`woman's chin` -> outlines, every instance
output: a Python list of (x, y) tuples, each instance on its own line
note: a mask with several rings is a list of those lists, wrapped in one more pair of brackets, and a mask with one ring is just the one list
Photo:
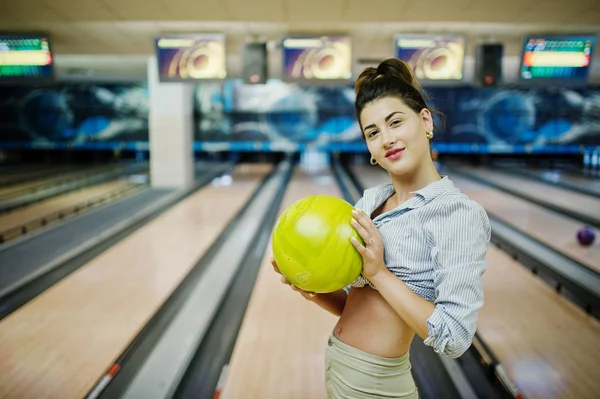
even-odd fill
[(411, 168), (409, 163), (404, 160), (396, 160), (394, 161), (387, 161), (381, 166), (385, 169), (390, 173), (394, 175), (404, 175), (410, 172)]

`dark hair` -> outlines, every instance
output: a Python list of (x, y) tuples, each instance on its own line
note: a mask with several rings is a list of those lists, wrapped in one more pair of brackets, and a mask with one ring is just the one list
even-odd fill
[(428, 108), (433, 113), (443, 116), (442, 114), (429, 108), (426, 102), (429, 98), (415, 77), (409, 65), (405, 62), (398, 59), (391, 58), (383, 61), (376, 67), (367, 67), (359, 76), (355, 84), (355, 92), (356, 96), (355, 105), (355, 110), (358, 121), (362, 128), (360, 120), (360, 115), (365, 106), (374, 101), (383, 97), (392, 96), (400, 99), (416, 113), (420, 113), (423, 108)]

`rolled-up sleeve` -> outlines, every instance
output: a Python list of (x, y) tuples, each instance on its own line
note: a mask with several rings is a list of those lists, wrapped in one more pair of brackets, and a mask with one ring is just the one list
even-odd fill
[(436, 298), (434, 302), (435, 306), (433, 313), (427, 320), (428, 334), (424, 342), (438, 353), (454, 358), (461, 356), (470, 346), (476, 330), (477, 313), (483, 304), (482, 276), (486, 267), (485, 257), (491, 234), (491, 230), (488, 217), (484, 209), (477, 203), (463, 196), (456, 196), (445, 206), (438, 209), (426, 223), (432, 257), (435, 265), (434, 282)]

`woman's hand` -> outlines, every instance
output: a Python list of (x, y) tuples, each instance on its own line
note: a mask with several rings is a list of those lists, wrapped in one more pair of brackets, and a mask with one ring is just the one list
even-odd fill
[(311, 292), (305, 291), (293, 285), (283, 276), (276, 263), (275, 259), (271, 259), (270, 261), (273, 267), (274, 271), (281, 275), (281, 282), (291, 287), (292, 290), (300, 293), (304, 298), (309, 300), (313, 299), (316, 295), (315, 293)]
[(363, 268), (362, 273), (365, 278), (370, 279), (380, 272), (388, 269), (385, 266), (383, 241), (378, 229), (370, 218), (361, 210), (354, 209), (352, 213), (354, 217), (351, 222), (353, 226), (365, 243), (365, 246), (353, 237), (351, 239), (352, 243), (361, 255), (363, 259)]

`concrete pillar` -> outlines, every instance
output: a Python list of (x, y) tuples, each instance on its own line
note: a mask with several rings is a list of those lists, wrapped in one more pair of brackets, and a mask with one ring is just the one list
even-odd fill
[(149, 116), (150, 166), (150, 175), (152, 186), (158, 188), (184, 188), (190, 186), (194, 179), (193, 126), (193, 85), (188, 83), (161, 83), (159, 79), (157, 62), (155, 57), (151, 57), (148, 62)]

